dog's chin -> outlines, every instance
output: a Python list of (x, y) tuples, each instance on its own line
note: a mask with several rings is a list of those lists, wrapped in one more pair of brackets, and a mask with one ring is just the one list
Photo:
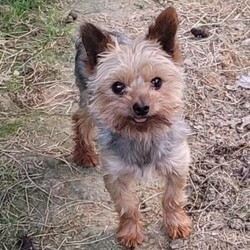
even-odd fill
[(152, 126), (152, 124), (157, 125), (155, 126), (160, 127), (164, 126), (169, 125), (169, 121), (166, 117), (154, 115), (152, 116), (142, 116), (144, 117), (136, 116), (128, 117), (127, 122), (134, 127), (139, 129), (140, 131), (144, 126), (144, 128)]
[(159, 134), (159, 132), (167, 129), (171, 124), (167, 118), (167, 117), (160, 116), (156, 115), (151, 115), (153, 116), (146, 116), (142, 117), (136, 116), (124, 116), (114, 119), (111, 127), (117, 132), (125, 135), (131, 137), (138, 138), (138, 136), (145, 135), (145, 133), (149, 136), (155, 134), (155, 133)]

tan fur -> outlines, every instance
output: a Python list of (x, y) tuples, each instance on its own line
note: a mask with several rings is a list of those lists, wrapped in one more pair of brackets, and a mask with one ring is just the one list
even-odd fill
[[(185, 199), (185, 187), (190, 159), (189, 147), (186, 141), (186, 131), (181, 118), (183, 103), (182, 99), (183, 95), (184, 82), (179, 64), (181, 58), (176, 35), (177, 28), (179, 23), (177, 15), (174, 9), (170, 7), (163, 11), (157, 18), (155, 23), (149, 27), (148, 34), (144, 37), (140, 37), (127, 44), (119, 43), (115, 36), (111, 36), (90, 24), (85, 25), (81, 30), (82, 42), (85, 48), (84, 62), (78, 65), (86, 65), (88, 83), (82, 83), (82, 88), (87, 86), (88, 102), (88, 107), (82, 108), (74, 115), (73, 119), (75, 123), (76, 144), (74, 154), (75, 162), (84, 165), (97, 165), (97, 160), (93, 142), (94, 130), (92, 120), (96, 126), (100, 147), (100, 163), (104, 170), (104, 182), (114, 204), (119, 217), (119, 223), (117, 238), (121, 244), (127, 247), (134, 247), (141, 243), (143, 239), (142, 229), (139, 219), (138, 202), (130, 191), (132, 182), (136, 179), (144, 177), (151, 177), (158, 175), (164, 178), (166, 184), (162, 200), (163, 210), (163, 220), (166, 231), (171, 238), (182, 237), (187, 237), (191, 231), (191, 221), (184, 211)], [(150, 107), (146, 121), (141, 123), (135, 122), (136, 115), (133, 109), (133, 105), (138, 102), (142, 102)], [(123, 95), (116, 95), (112, 90), (112, 85), (118, 81), (126, 85)], [(152, 80), (156, 77), (162, 78), (162, 87), (157, 89), (152, 86)], [(141, 161), (141, 157), (151, 156), (150, 161)], [(130, 150), (130, 146), (136, 150), (136, 154)], [(129, 151), (129, 155), (122, 153)]]
[(134, 177), (128, 174), (118, 176), (116, 175), (109, 174), (104, 176), (105, 187), (106, 187), (110, 194), (111, 198), (114, 202), (115, 208), (118, 213), (120, 218), (119, 225), (117, 233), (117, 237), (120, 242), (124, 245), (129, 247), (133, 247), (141, 243), (143, 239), (142, 231), (141, 226), (139, 221), (140, 215), (138, 209), (138, 204), (130, 190), (131, 179)]
[[(147, 134), (149, 137), (148, 129), (153, 137), (160, 133), (156, 131), (168, 128), (171, 118), (179, 112), (182, 106), (182, 102), (183, 80), (178, 67), (174, 64), (169, 56), (163, 51), (158, 43), (149, 40), (139, 39), (134, 41), (131, 46), (120, 45), (105, 53), (103, 53), (95, 75), (93, 81), (90, 77), (89, 89), (93, 94), (90, 107), (91, 111), (94, 115), (108, 126), (114, 128), (118, 131), (127, 135), (137, 138)], [(132, 104), (139, 100), (146, 102), (150, 107), (150, 115), (152, 119), (142, 126), (136, 126), (126, 118), (132, 114)], [(126, 97), (122, 98), (112, 93), (111, 84), (116, 81), (120, 81), (127, 85)], [(163, 81), (163, 87), (158, 91), (152, 89), (150, 81), (156, 76), (161, 77)], [(153, 126), (156, 130), (152, 131)]]
[(166, 231), (171, 238), (182, 237), (186, 238), (191, 233), (192, 225), (190, 218), (186, 214), (183, 208), (185, 204), (186, 200), (185, 190), (186, 182), (188, 174), (188, 167), (190, 160), (190, 152), (187, 143), (184, 143), (173, 151), (171, 174), (163, 171), (162, 173), (165, 177), (165, 181), (166, 183), (162, 199), (163, 213), (163, 221)]
[(96, 153), (93, 140), (94, 136), (94, 129), (91, 118), (89, 114), (87, 109), (83, 110), (79, 110), (75, 112), (72, 118), (74, 124), (73, 128), (74, 130), (75, 138), (74, 136), (75, 145), (73, 153), (73, 159), (76, 164), (79, 165), (87, 167), (94, 166), (98, 165), (99, 160), (98, 159), (97, 153)]
[(163, 220), (166, 231), (171, 238), (175, 238), (180, 236), (182, 237), (186, 237), (190, 234), (191, 230), (191, 221), (189, 217), (188, 217), (183, 209), (184, 204), (185, 200), (184, 188), (186, 183), (186, 178), (174, 174), (169, 176), (166, 182), (165, 192), (164, 193), (162, 202), (163, 208)]

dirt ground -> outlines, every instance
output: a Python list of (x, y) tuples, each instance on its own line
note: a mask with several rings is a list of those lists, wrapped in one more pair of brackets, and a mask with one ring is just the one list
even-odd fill
[[(71, 115), (77, 107), (78, 93), (74, 83), (73, 69), (74, 57), (74, 43), (79, 25), (82, 21), (89, 21), (105, 29), (119, 31), (133, 37), (141, 32), (145, 32), (148, 26), (163, 8), (173, 4), (180, 15), (180, 29), (178, 34), (183, 53), (186, 84), (186, 98), (185, 117), (192, 130), (189, 138), (192, 154), (191, 170), (187, 190), (189, 197), (186, 208), (193, 221), (193, 234), (187, 239), (170, 240), (163, 232), (160, 202), (161, 192), (161, 184), (157, 181), (145, 184), (139, 183), (135, 188), (135, 193), (143, 205), (142, 209), (145, 240), (138, 250), (176, 249), (187, 249), (196, 250), (232, 249), (245, 250), (250, 248), (250, 88), (238, 86), (242, 76), (250, 77), (250, 2), (237, 0), (183, 0), (179, 1), (127, 0), (88, 0), (78, 0), (72, 3), (59, 5), (63, 19), (72, 10), (77, 20), (69, 25), (70, 30), (67, 37), (62, 34), (56, 45), (51, 41), (52, 54), (45, 55), (53, 57), (53, 53), (59, 56), (60, 61), (48, 61), (47, 68), (41, 67), (39, 58), (32, 58), (30, 66), (36, 72), (35, 76), (29, 73), (23, 76), (23, 81), (31, 79), (32, 83), (25, 89), (25, 94), (16, 91), (16, 85), (7, 85), (10, 81), (9, 75), (13, 75), (19, 79), (19, 72), (11, 68), (4, 71), (0, 78), (0, 210), (0, 250), (18, 249), (18, 238), (27, 234), (34, 244), (33, 249), (66, 249), (106, 250), (124, 249), (117, 244), (114, 236), (117, 223), (113, 206), (108, 194), (104, 188), (101, 168), (85, 168), (76, 166), (72, 163), (70, 154), (72, 149)], [(208, 30), (208, 38), (195, 37), (189, 30), (202, 26)], [(4, 69), (5, 60), (11, 65), (15, 58), (10, 50), (1, 56), (0, 68)], [(8, 46), (8, 37), (0, 41), (0, 45)]]

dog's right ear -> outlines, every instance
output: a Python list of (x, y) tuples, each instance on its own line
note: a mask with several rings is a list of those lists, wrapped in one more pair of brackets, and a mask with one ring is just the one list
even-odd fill
[(85, 64), (87, 64), (88, 68), (88, 70), (93, 70), (95, 67), (97, 63), (98, 56), (99, 54), (107, 49), (108, 45), (111, 41), (110, 37), (102, 32), (102, 31), (92, 24), (88, 23), (84, 23), (80, 28), (80, 34), (82, 41), (84, 47), (86, 51), (86, 59)]

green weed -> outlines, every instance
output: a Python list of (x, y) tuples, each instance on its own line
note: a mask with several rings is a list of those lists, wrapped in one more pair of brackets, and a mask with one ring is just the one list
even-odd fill
[(17, 132), (20, 127), (22, 126), (22, 122), (20, 120), (16, 120), (14, 121), (2, 122), (0, 125), (0, 139), (3, 139)]

